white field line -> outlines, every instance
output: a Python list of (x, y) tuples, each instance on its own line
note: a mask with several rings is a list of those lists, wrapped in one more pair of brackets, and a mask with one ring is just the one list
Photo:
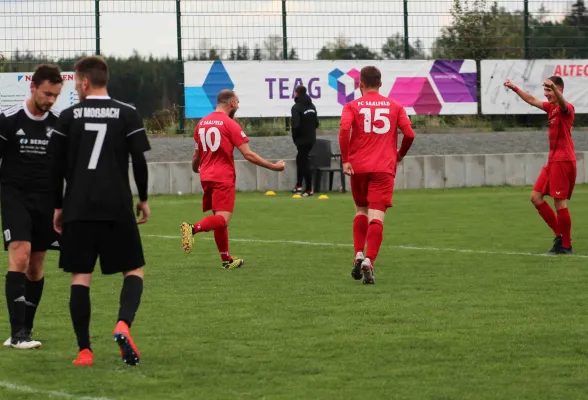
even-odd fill
[(28, 393), (40, 395), (44, 395), (50, 397), (66, 399), (85, 400), (115, 400), (110, 398), (100, 397), (83, 396), (79, 397), (71, 394), (59, 391), (48, 391), (31, 388), (31, 387), (13, 384), (9, 382), (4, 381), (0, 381), (0, 388), (2, 388), (18, 392), (24, 393)]
[[(479, 250), (431, 247), (411, 246), (398, 245), (396, 246), (384, 246), (382, 247), (404, 250), (420, 251), (461, 253), (474, 254), (498, 255), (519, 256), (544, 257), (554, 257), (543, 254), (526, 252), (506, 252), (486, 250)], [(233, 242), (258, 243), (271, 244), (282, 244), (299, 245), (325, 247), (342, 247), (351, 248), (352, 244), (331, 243), (288, 240), (275, 240), (253, 239), (248, 239), (230, 238), (229, 240)], [(174, 239), (180, 241), (180, 235), (175, 236), (163, 235), (141, 235), (144, 237), (148, 237), (166, 239)], [(588, 258), (588, 255), (575, 255), (567, 257), (584, 258)], [(204, 237), (203, 240), (213, 240), (212, 238)]]

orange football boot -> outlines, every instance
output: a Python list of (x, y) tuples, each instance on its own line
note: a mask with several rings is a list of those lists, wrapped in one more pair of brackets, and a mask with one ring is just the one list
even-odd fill
[(79, 351), (78, 356), (75, 360), (71, 361), (74, 365), (83, 366), (92, 366), (93, 364), (93, 355), (92, 351), (88, 349), (86, 349)]
[(116, 326), (113, 333), (114, 338), (120, 348), (121, 356), (124, 362), (129, 365), (138, 365), (140, 358), (140, 354), (132, 339), (128, 325), (123, 321), (119, 321)]

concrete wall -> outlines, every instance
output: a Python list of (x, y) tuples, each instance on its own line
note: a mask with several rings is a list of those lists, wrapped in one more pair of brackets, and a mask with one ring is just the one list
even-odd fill
[[(513, 186), (532, 185), (547, 160), (547, 153), (515, 153), (511, 154), (419, 156), (408, 156), (398, 166), (395, 184), (395, 189), (447, 188), (509, 185)], [(199, 175), (191, 172), (191, 162), (171, 162), (167, 163), (155, 162), (149, 164), (149, 194), (157, 194), (202, 193)], [(286, 171), (279, 173), (260, 168), (246, 161), (236, 161), (237, 191), (289, 191), (295, 186), (296, 165), (294, 160), (286, 160)], [(588, 152), (577, 152), (577, 183), (587, 183), (588, 171)], [(340, 184), (339, 172), (334, 175), (333, 190), (339, 190)], [(324, 175), (322, 181), (323, 192), (327, 189), (328, 175)], [(133, 191), (136, 195), (136, 190), (131, 168), (129, 168)], [(345, 177), (347, 190), (350, 190), (349, 177)], [(333, 167), (338, 166), (338, 161), (333, 161)]]

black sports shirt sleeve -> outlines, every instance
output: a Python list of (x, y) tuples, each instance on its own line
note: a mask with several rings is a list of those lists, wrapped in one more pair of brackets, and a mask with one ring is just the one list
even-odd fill
[(2, 158), (5, 150), (9, 143), (10, 136), (9, 121), (7, 117), (6, 117), (4, 113), (0, 113), (0, 158)]
[(147, 162), (143, 153), (151, 149), (143, 123), (139, 115), (136, 110), (132, 109), (128, 111), (127, 124), (127, 141), (132, 160), (133, 173), (138, 192), (139, 198), (142, 201), (146, 201), (148, 197), (148, 169)]
[(52, 180), (51, 185), (54, 196), (54, 209), (63, 209), (63, 196), (64, 182), (67, 165), (68, 136), (70, 112), (66, 111), (62, 112), (56, 123), (55, 127), (52, 130), (48, 152), (52, 160)]

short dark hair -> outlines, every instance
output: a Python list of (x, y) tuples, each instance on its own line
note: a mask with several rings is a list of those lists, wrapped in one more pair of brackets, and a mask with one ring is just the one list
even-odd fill
[(59, 66), (51, 64), (41, 64), (36, 67), (31, 80), (37, 87), (41, 85), (44, 81), (48, 81), (52, 84), (59, 84), (63, 83), (63, 79), (61, 71)]
[(551, 80), (557, 87), (560, 87), (563, 91), (564, 87), (564, 84), (563, 79), (559, 76), (552, 76), (547, 79)]
[(295, 89), (295, 93), (301, 96), (301, 95), (305, 95), (307, 94), (307, 90), (305, 86), (301, 85), (298, 85)]
[(360, 78), (361, 82), (363, 82), (366, 87), (371, 88), (375, 88), (380, 87), (381, 83), (381, 72), (377, 67), (373, 66), (367, 66), (362, 68), (360, 74)]
[(90, 57), (85, 57), (77, 61), (74, 66), (74, 71), (84, 78), (88, 78), (92, 86), (101, 88), (107, 86), (109, 78), (109, 70), (106, 62), (101, 56), (88, 56)]
[(231, 101), (230, 100), (236, 97), (236, 93), (232, 90), (224, 89), (225, 90), (221, 90), (217, 96), (217, 104), (227, 104)]

